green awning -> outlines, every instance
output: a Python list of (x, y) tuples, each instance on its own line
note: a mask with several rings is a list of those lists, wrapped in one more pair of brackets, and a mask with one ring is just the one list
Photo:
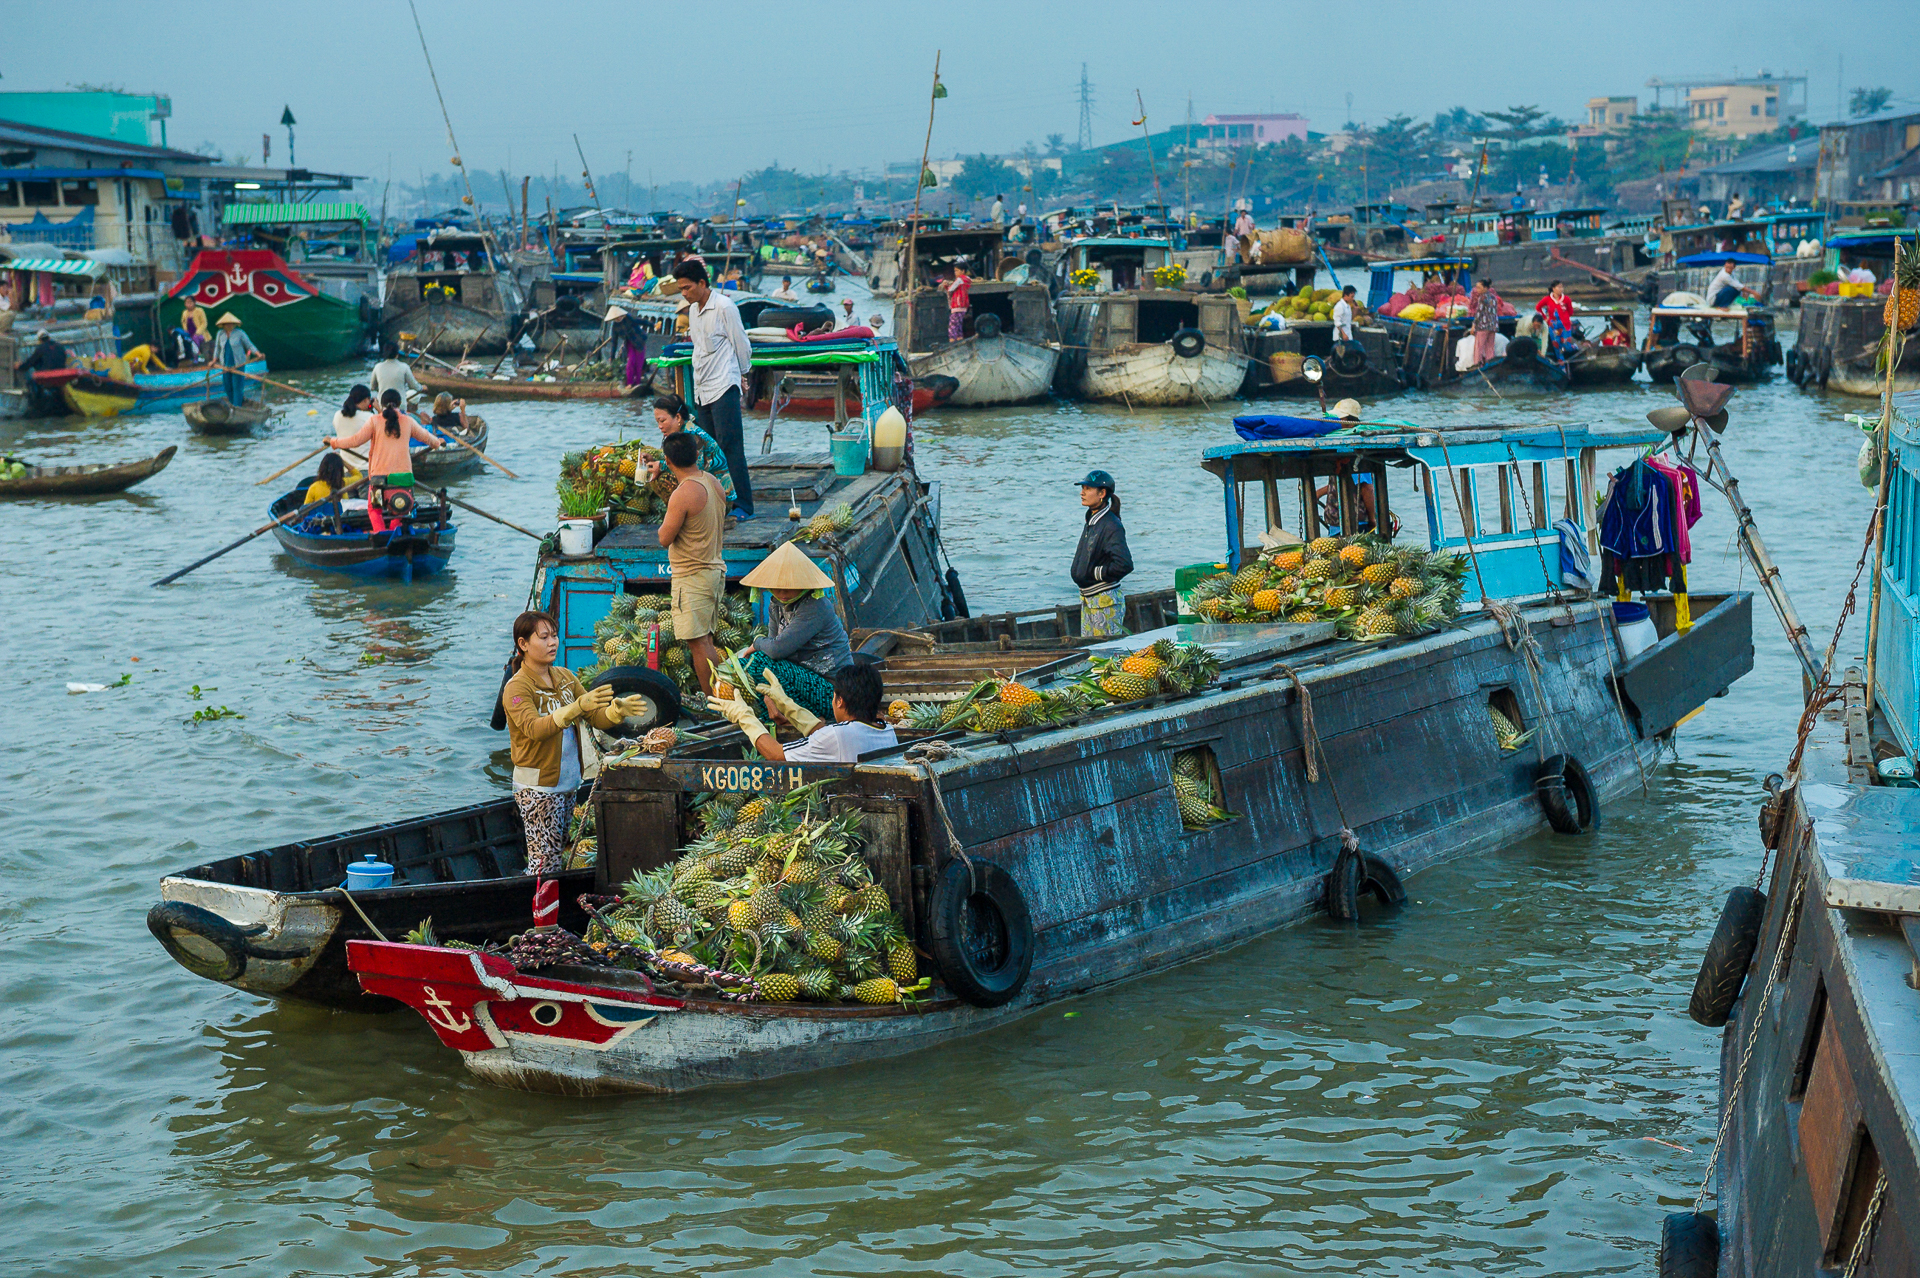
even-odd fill
[(14, 259), (0, 263), (0, 271), (12, 271), (33, 272), (98, 279), (106, 275), (108, 269), (104, 263), (88, 260), (35, 259)]
[[(751, 364), (755, 367), (785, 367), (847, 365), (879, 362), (882, 357), (880, 352), (870, 350), (854, 351), (849, 350), (806, 352), (803, 348), (792, 353), (778, 353), (762, 348), (755, 348)], [(655, 360), (655, 365), (672, 367), (683, 366), (691, 363), (690, 353), (663, 356)]]
[(365, 207), (356, 203), (338, 202), (307, 202), (303, 203), (231, 203), (223, 210), (222, 221), (227, 226), (244, 225), (355, 222), (365, 225), (369, 220)]

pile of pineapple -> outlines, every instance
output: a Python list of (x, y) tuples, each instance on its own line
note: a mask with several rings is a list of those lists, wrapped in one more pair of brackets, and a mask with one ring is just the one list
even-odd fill
[(1087, 676), (1057, 689), (1038, 690), (1014, 680), (985, 679), (953, 701), (912, 704), (898, 700), (889, 708), (889, 718), (898, 725), (924, 731), (941, 731), (955, 727), (987, 733), (1060, 721), (1109, 704), (1145, 699), (1161, 693), (1186, 694), (1200, 690), (1216, 680), (1221, 669), (1217, 657), (1200, 644), (1178, 644), (1162, 639), (1123, 658), (1091, 658)]
[(562, 458), (556, 490), (562, 494), (599, 489), (610, 504), (639, 513), (613, 512), (614, 524), (657, 522), (664, 517), (666, 504), (678, 481), (665, 467), (651, 485), (642, 482), (647, 462), (664, 460), (660, 448), (629, 440), (568, 454)]
[(1320, 537), (1307, 544), (1266, 551), (1236, 574), (1223, 574), (1201, 581), (1192, 594), (1197, 614), (1213, 622), (1254, 622), (1280, 620), (1298, 623), (1335, 620), (1346, 638), (1371, 639), (1429, 633), (1457, 617), (1468, 563), (1462, 556), (1397, 547), (1368, 533), (1353, 537)]
[[(699, 689), (688, 646), (676, 638), (670, 613), (671, 599), (665, 594), (631, 595), (623, 593), (615, 595), (608, 615), (595, 625), (594, 653), (600, 660), (593, 666), (576, 673), (586, 682), (606, 669), (618, 665), (645, 665), (650, 637), (658, 630), (660, 671), (674, 680), (684, 696), (690, 696)], [(756, 627), (747, 589), (733, 588), (726, 593), (721, 621), (714, 633), (715, 644), (732, 652), (745, 647), (756, 637), (766, 634), (765, 627)]]
[(710, 800), (703, 809), (703, 833), (677, 860), (625, 883), (622, 902), (588, 928), (587, 942), (618, 941), (645, 948), (667, 963), (692, 964), (753, 979), (760, 1000), (894, 1004), (927, 988), (929, 981), (919, 978), (917, 956), (884, 888), (875, 882), (859, 851), (859, 812), (822, 817), (811, 806), (812, 797), (795, 795), (784, 801), (756, 798), (742, 805), (723, 797)]

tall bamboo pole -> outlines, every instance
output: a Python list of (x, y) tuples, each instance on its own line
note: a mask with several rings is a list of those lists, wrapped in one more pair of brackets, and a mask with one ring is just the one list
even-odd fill
[(917, 241), (918, 221), (927, 162), (930, 152), (930, 144), (939, 84), (939, 71), (942, 51), (937, 50), (929, 101), (929, 119), (925, 138), (921, 168), (915, 173), (915, 195), (913, 211), (910, 219), (906, 278), (904, 282), (908, 302), (905, 341), (905, 349), (911, 352), (913, 337), (913, 294), (916, 287), (917, 263)]
[(1141, 115), (1140, 120), (1155, 197), (1156, 206), (1162, 202), (1162, 198), (1152, 151), (1150, 131), (1147, 126), (1146, 113), (1140, 91), (1136, 88), (1136, 99)]

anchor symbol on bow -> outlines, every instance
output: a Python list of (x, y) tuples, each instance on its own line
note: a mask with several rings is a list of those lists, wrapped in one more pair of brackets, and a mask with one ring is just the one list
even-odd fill
[(428, 1009), (424, 1014), (431, 1024), (453, 1033), (465, 1033), (473, 1028), (473, 1021), (464, 1014), (449, 1011), (453, 1006), (450, 1002), (440, 997), (432, 986), (423, 986), (425, 996), (424, 1001)]
[(226, 276), (234, 292), (246, 292), (250, 274), (237, 260), (232, 265)]

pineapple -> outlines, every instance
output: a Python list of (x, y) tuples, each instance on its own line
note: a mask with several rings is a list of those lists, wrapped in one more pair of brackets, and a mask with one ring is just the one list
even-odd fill
[(650, 730), (642, 740), (642, 749), (647, 753), (664, 755), (672, 749), (679, 739), (676, 732), (672, 727), (661, 727)]
[(736, 929), (745, 929), (751, 927), (755, 921), (752, 907), (749, 901), (737, 898), (729, 903), (726, 910), (726, 920), (728, 925)]
[(1376, 605), (1361, 612), (1356, 622), (1360, 636), (1364, 638), (1375, 638), (1391, 636), (1396, 633), (1396, 624), (1391, 611), (1384, 607)]
[(1339, 538), (1328, 536), (1322, 536), (1309, 543), (1308, 550), (1316, 559), (1326, 559), (1332, 557), (1340, 550), (1342, 544)]
[(1362, 592), (1359, 587), (1347, 585), (1330, 587), (1325, 593), (1325, 601), (1328, 607), (1340, 609), (1355, 607), (1360, 601)]
[(687, 649), (683, 646), (676, 644), (664, 650), (661, 659), (661, 665), (667, 672), (689, 667), (690, 659)]
[(1241, 569), (1233, 579), (1232, 588), (1235, 594), (1250, 595), (1265, 585), (1268, 577), (1267, 565), (1257, 560)]
[(1268, 588), (1256, 592), (1252, 599), (1253, 606), (1257, 611), (1265, 613), (1273, 613), (1279, 611), (1283, 604), (1283, 595), (1279, 590)]
[(1290, 574), (1281, 578), (1278, 584), (1278, 589), (1285, 595), (1289, 595), (1297, 591), (1301, 585), (1301, 579), (1298, 575)]
[(805, 934), (805, 944), (809, 954), (824, 963), (833, 964), (840, 961), (844, 953), (844, 944), (836, 937), (825, 931), (810, 931)]
[(1912, 247), (1901, 247), (1894, 269), (1894, 292), (1889, 295), (1884, 312), (1885, 321), (1890, 329), (1904, 332), (1920, 321), (1920, 251)]
[(1296, 547), (1277, 553), (1272, 560), (1273, 565), (1280, 570), (1287, 573), (1297, 572), (1305, 562), (1305, 555), (1303, 551)]
[(769, 805), (767, 800), (763, 798), (756, 798), (746, 803), (740, 810), (737, 819), (738, 823), (752, 827), (766, 811)]
[(695, 917), (691, 910), (676, 896), (666, 895), (653, 905), (651, 924), (647, 930), (656, 935), (675, 935), (691, 926)]
[(1210, 620), (1220, 620), (1229, 614), (1231, 607), (1221, 598), (1207, 598), (1196, 602), (1195, 607), (1198, 614)]
[(1365, 567), (1360, 574), (1360, 580), (1367, 585), (1375, 587), (1387, 586), (1396, 577), (1396, 570), (1393, 565), (1386, 563), (1374, 563)]
[(1309, 582), (1327, 581), (1335, 574), (1335, 562), (1326, 556), (1308, 560), (1302, 569), (1302, 576)]
[(1287, 616), (1287, 621), (1296, 624), (1306, 624), (1314, 622), (1319, 619), (1317, 611), (1310, 607), (1297, 608)]
[(1164, 667), (1165, 662), (1154, 656), (1135, 654), (1120, 661), (1120, 670), (1125, 673), (1138, 676), (1144, 679), (1155, 679)]
[(998, 701), (989, 701), (978, 705), (974, 710), (972, 718), (973, 730), (981, 732), (1000, 732), (1015, 726), (1015, 720), (1012, 708)]
[(888, 941), (885, 948), (888, 973), (897, 984), (907, 985), (914, 983), (918, 976), (916, 952), (910, 942), (902, 935), (895, 933)]
[(636, 477), (637, 467), (636, 459), (633, 455), (629, 454), (621, 458), (618, 467), (618, 472), (623, 478), (632, 479)]
[(854, 521), (854, 513), (850, 504), (843, 503), (833, 508), (828, 517), (833, 530), (843, 532), (852, 528)]
[(1497, 744), (1502, 751), (1509, 751), (1517, 749), (1535, 735), (1533, 729), (1523, 732), (1499, 710), (1490, 704), (1488, 708), (1488, 716), (1494, 730)]
[(1176, 799), (1183, 825), (1189, 828), (1204, 828), (1211, 823), (1211, 805), (1196, 795), (1183, 794), (1176, 787)]
[(1154, 694), (1156, 690), (1155, 684), (1142, 677), (1125, 672), (1114, 674), (1100, 680), (1098, 685), (1106, 694), (1121, 702), (1145, 698)]
[(878, 913), (891, 910), (891, 903), (884, 888), (874, 883), (868, 883), (852, 894), (843, 905), (843, 913)]
[(1350, 569), (1365, 568), (1371, 561), (1373, 556), (1368, 547), (1361, 544), (1352, 544), (1341, 548), (1338, 553), (1338, 558)]
[(700, 885), (696, 890), (693, 906), (702, 915), (710, 919), (716, 919), (722, 916), (730, 905), (731, 899), (727, 889), (717, 882), (710, 881)]
[(759, 997), (767, 1001), (785, 1002), (797, 999), (801, 992), (800, 981), (793, 975), (782, 972), (774, 972), (758, 979)]
[(1417, 578), (1406, 576), (1392, 578), (1388, 587), (1388, 593), (1394, 600), (1405, 600), (1413, 598), (1421, 593), (1421, 584)]
[(890, 977), (875, 977), (861, 982), (854, 986), (853, 997), (860, 1002), (877, 1005), (898, 1003), (900, 999), (900, 986)]
[(637, 601), (636, 597), (622, 593), (615, 596), (611, 602), (610, 613), (613, 618), (626, 620), (633, 618), (637, 608)]
[(1179, 647), (1169, 640), (1162, 638), (1131, 655), (1138, 657), (1153, 657), (1163, 661), (1170, 661)]
[(661, 615), (671, 610), (671, 600), (669, 596), (658, 594), (643, 595), (636, 598), (636, 610), (649, 610)]
[(839, 983), (830, 970), (824, 967), (812, 966), (803, 969), (798, 975), (799, 992), (809, 999), (817, 1001), (831, 1001), (838, 996)]
[(1188, 798), (1202, 798), (1203, 783), (1198, 776), (1191, 772), (1183, 772), (1176, 769), (1173, 775), (1173, 784), (1176, 794)]
[(676, 635), (670, 613), (663, 609), (655, 624), (657, 628), (659, 642), (664, 647), (676, 642)]
[(1037, 692), (1013, 680), (1007, 680), (999, 684), (997, 695), (1000, 702), (1006, 706), (1031, 708), (1042, 704), (1042, 699)]
[(944, 726), (945, 705), (937, 702), (914, 704), (907, 717), (907, 726), (922, 731), (935, 731)]
[(905, 700), (897, 699), (889, 704), (886, 714), (888, 721), (895, 724), (905, 723), (910, 717), (913, 711), (913, 706)]
[(803, 526), (796, 539), (812, 542), (820, 540), (833, 532), (832, 521), (825, 513), (816, 515)]

